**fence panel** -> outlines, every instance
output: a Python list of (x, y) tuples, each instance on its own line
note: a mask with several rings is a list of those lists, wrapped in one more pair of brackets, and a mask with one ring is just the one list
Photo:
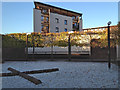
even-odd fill
[(90, 54), (90, 42), (91, 38), (90, 40), (90, 35), (74, 34), (72, 35), (71, 36), (71, 54)]
[[(101, 54), (102, 58), (103, 56), (107, 58), (107, 48), (108, 44), (107, 39), (107, 28), (105, 27), (104, 29), (96, 30), (90, 30), (82, 32), (78, 32), (70, 33), (69, 32), (53, 33), (42, 34), (40, 33), (32, 33), (27, 35), (26, 33), (22, 33), (12, 34), (3, 35), (2, 42), (4, 51), (3, 53), (7, 52), (8, 50), (8, 48), (10, 48), (9, 51), (10, 52), (11, 48), (16, 48), (16, 49), (12, 50), (14, 51), (13, 54), (12, 58), (17, 56), (17, 50), (18, 52), (17, 48), (22, 48), (23, 49), (18, 49), (23, 51), (22, 52), (22, 54), (25, 54), (27, 58), (28, 57), (31, 55), (36, 56), (44, 55), (48, 55), (51, 57), (55, 56), (56, 55), (68, 55), (64, 57), (70, 57), (73, 55), (78, 55), (78, 56), (83, 54), (85, 55), (89, 55), (89, 58), (97, 58), (93, 56), (98, 56), (99, 59), (100, 55), (95, 55), (98, 53), (93, 54), (94, 50), (96, 50), (96, 47), (100, 48), (101, 51), (104, 51), (105, 49), (106, 54), (104, 55)], [(112, 27), (110, 30), (111, 34), (110, 33), (111, 38), (110, 39), (111, 43), (111, 48), (114, 47), (115, 47), (119, 40), (117, 34), (118, 34), (118, 30), (116, 27)], [(12, 53), (9, 53), (9, 55), (7, 54), (3, 54), (7, 56), (8, 56)], [(95, 51), (96, 52), (101, 52), (99, 51)], [(113, 55), (112, 52), (111, 55)], [(91, 54), (92, 51), (92, 56)], [(20, 55), (19, 53), (18, 56)], [(113, 50), (115, 51), (117, 50)], [(16, 54), (15, 52), (16, 50)], [(18, 51), (20, 52), (22, 51)], [(117, 52), (113, 52), (115, 53)]]

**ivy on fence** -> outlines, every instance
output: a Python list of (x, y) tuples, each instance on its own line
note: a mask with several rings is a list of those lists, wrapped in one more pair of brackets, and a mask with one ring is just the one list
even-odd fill
[[(84, 46), (89, 45), (93, 47), (107, 47), (107, 29), (102, 31), (98, 31), (94, 32), (96, 31), (79, 32), (69, 33), (69, 32), (53, 33), (42, 34), (40, 33), (32, 33), (28, 35), (28, 41), (27, 43), (28, 47), (33, 47), (33, 45), (36, 47), (50, 47), (51, 45), (55, 46), (64, 47), (68, 46), (68, 38), (70, 34), (71, 46)], [(24, 33), (14, 33), (10, 34), (2, 35), (2, 41), (3, 47), (26, 47), (26, 37), (27, 39), (26, 35), (28, 34)], [(119, 44), (120, 34), (120, 30), (118, 28), (115, 28), (111, 29), (111, 47), (117, 46), (116, 45), (118, 42)]]

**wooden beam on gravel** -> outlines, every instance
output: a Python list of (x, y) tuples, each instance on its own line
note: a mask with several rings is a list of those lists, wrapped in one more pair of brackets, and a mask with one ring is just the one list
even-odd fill
[(13, 73), (17, 74), (22, 77), (32, 82), (37, 85), (38, 84), (43, 83), (41, 81), (35, 78), (24, 73), (18, 71), (12, 68), (8, 68), (8, 70), (9, 70)]
[[(27, 71), (22, 72), (22, 73), (29, 74), (35, 74), (42, 73), (46, 73), (58, 71), (60, 70), (57, 68), (52, 68), (54, 69), (49, 69), (39, 70)], [(0, 73), (0, 77), (11, 76), (15, 76), (19, 74), (15, 73)]]

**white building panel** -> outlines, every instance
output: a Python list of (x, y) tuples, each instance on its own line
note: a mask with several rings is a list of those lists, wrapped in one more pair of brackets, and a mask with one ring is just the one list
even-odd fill
[(36, 9), (32, 10), (34, 11), (34, 32), (41, 32), (41, 10)]
[(83, 31), (83, 26), (82, 28), (83, 24), (82, 26), (83, 22), (83, 21), (84, 20), (80, 19), (79, 26), (79, 31)]

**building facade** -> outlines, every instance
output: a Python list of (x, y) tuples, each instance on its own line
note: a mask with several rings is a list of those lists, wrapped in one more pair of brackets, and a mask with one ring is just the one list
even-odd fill
[(34, 32), (47, 33), (53, 32), (54, 33), (64, 32), (71, 31), (82, 31), (82, 14), (80, 13), (75, 12), (68, 10), (57, 7), (50, 5), (39, 2), (34, 2), (35, 6), (34, 10), (33, 8), (34, 14)]

